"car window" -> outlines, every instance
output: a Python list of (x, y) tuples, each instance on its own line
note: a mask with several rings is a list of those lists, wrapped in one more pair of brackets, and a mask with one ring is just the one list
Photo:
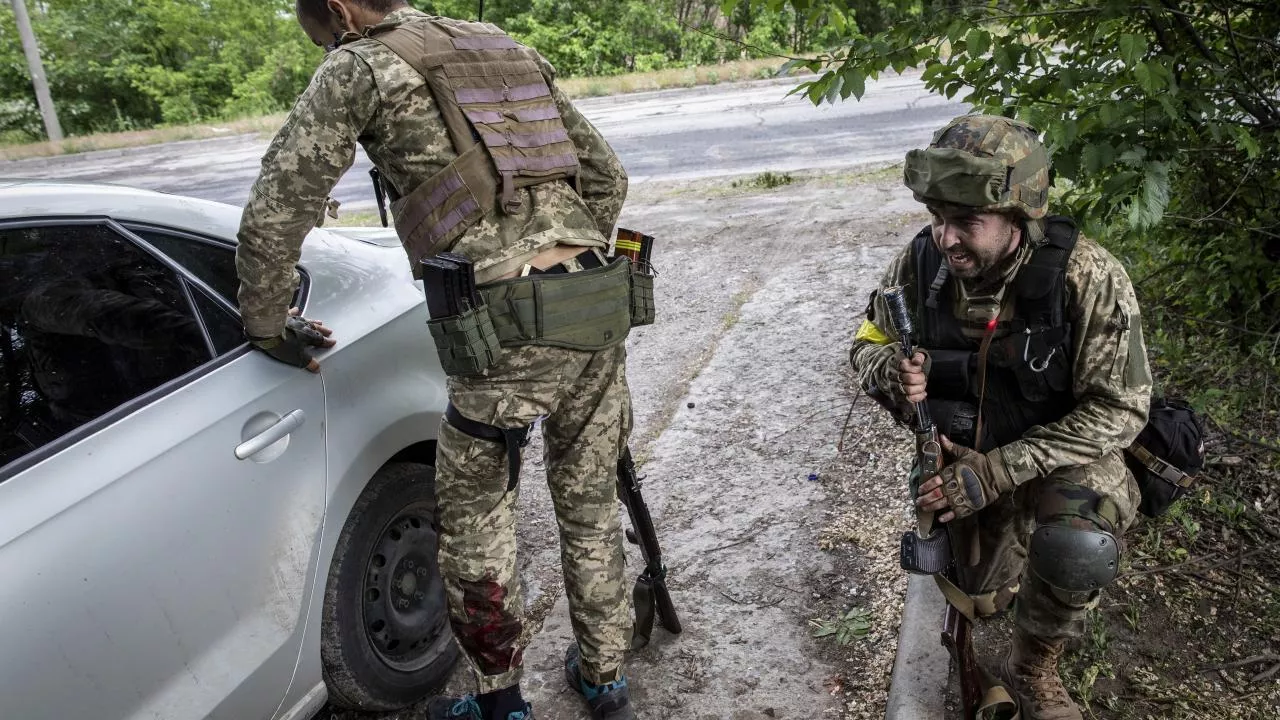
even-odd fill
[(204, 282), (234, 307), (238, 307), (237, 295), (239, 284), (235, 266), (235, 250), (228, 246), (190, 236), (177, 234), (140, 226), (127, 226), (130, 231), (135, 233)]
[(247, 343), (240, 320), (222, 305), (212, 299), (199, 288), (192, 286), (191, 290), (194, 303), (204, 322), (215, 350), (218, 356), (227, 353)]
[(208, 338), (192, 307), (195, 298), (173, 270), (104, 224), (70, 224), (63, 226), (0, 228), (0, 351), (0, 408), (0, 467), (11, 462), (212, 359), (210, 347), (215, 331), (211, 325)]

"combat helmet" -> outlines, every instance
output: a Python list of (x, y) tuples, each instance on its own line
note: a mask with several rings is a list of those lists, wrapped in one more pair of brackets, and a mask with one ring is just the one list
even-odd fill
[(993, 115), (966, 115), (955, 118), (935, 134), (929, 148), (908, 151), (904, 168), (904, 184), (912, 190), (916, 200), (923, 203), (967, 207), (979, 212), (1011, 211), (1029, 219), (1040, 219), (1046, 215), (1048, 192), (1051, 181), (1049, 158), (1036, 129), (1024, 122)]

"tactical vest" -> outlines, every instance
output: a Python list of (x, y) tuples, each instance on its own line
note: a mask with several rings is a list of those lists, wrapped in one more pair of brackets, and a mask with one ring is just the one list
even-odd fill
[(950, 278), (928, 226), (913, 239), (921, 346), (929, 350), (931, 361), (927, 387), (929, 409), (940, 431), (958, 442), (984, 451), (1013, 442), (1032, 426), (1056, 422), (1073, 409), (1076, 403), (1072, 390), (1072, 327), (1065, 313), (1067, 296), (1066, 266), (1079, 234), (1073, 221), (1062, 216), (1046, 217), (1046, 239), (1019, 268), (1012, 285), (1012, 318), (997, 323), (987, 357), (982, 438), (974, 438), (979, 398), (983, 391), (979, 360), (980, 341), (964, 334), (965, 324), (972, 323), (972, 329), (985, 330), (985, 323), (962, 320), (956, 316)]
[(414, 261), (447, 249), (453, 241), (495, 208), (500, 190), (502, 211), (513, 214), (521, 205), (516, 189), (559, 180), (576, 179), (580, 162), (533, 50), (523, 46), (491, 24), (422, 17), (371, 35), (425, 77), (459, 157), (419, 186), (392, 203), (397, 233)]

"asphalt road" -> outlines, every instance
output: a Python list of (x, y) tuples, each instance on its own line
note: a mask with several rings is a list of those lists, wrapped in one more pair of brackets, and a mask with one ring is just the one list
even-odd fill
[[(786, 95), (797, 81), (782, 79), (584, 99), (577, 103), (619, 153), (633, 183), (777, 171), (845, 167), (901, 159), (907, 150), (927, 143), (932, 131), (966, 107), (927, 93), (916, 73), (870, 81), (862, 101), (815, 107), (804, 97)], [(251, 134), (231, 137), (0, 163), (0, 177), (50, 178), (118, 183), (235, 204), (244, 203), (270, 138)], [(362, 153), (332, 195), (348, 208), (372, 205), (372, 193), (367, 173), (370, 164)]]

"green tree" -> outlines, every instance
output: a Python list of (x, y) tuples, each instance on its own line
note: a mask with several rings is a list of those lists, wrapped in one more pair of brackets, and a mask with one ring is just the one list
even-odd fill
[[(72, 134), (143, 128), (265, 113), (287, 108), (304, 88), (322, 56), (300, 30), (293, 16), (294, 0), (47, 0), (32, 4), (33, 23), (44, 51), (47, 72), (65, 129)], [(562, 76), (618, 73), (706, 63), (819, 47), (831, 39), (831, 31), (798, 22), (791, 8), (745, 8), (737, 14), (722, 13), (719, 0), (486, 0), (485, 16), (548, 57)], [(8, 3), (0, 3), (0, 142), (39, 138), (40, 121)], [(475, 19), (478, 0), (412, 0), (411, 4), (428, 12), (461, 19)], [(852, 0), (849, 5), (875, 7), (875, 0)]]
[[(1280, 4), (1260, 1), (1120, 0), (1080, 1), (1007, 0), (979, 3), (921, 0), (883, 3), (895, 21), (880, 32), (865, 32), (849, 19), (845, 3), (814, 0), (728, 0), (726, 13), (745, 5), (776, 8), (785, 4), (810, 24), (841, 16), (839, 43), (804, 64), (821, 74), (797, 88), (816, 103), (862, 97), (868, 80), (885, 72), (919, 68), (928, 89), (970, 103), (978, 110), (1023, 118), (1043, 130), (1063, 192), (1059, 207), (1080, 219), (1127, 262), (1151, 313), (1193, 319), (1212, 348), (1229, 341), (1233, 354), (1249, 354), (1275, 372), (1280, 322), (1280, 152)], [(1198, 379), (1231, 382), (1236, 363), (1223, 363), (1219, 376)]]
[[(33, 23), (43, 50), (52, 90), (65, 124), (72, 133), (131, 129), (163, 123), (181, 123), (246, 113), (259, 113), (288, 107), (306, 83), (321, 54), (296, 27), (292, 0), (51, 0), (32, 7)], [(31, 92), (17, 42), (7, 42), (15, 30), (6, 4), (0, 18), (0, 106), (13, 109), (9, 116), (0, 111), (0, 132), (26, 127), (22, 108), (32, 108)]]

